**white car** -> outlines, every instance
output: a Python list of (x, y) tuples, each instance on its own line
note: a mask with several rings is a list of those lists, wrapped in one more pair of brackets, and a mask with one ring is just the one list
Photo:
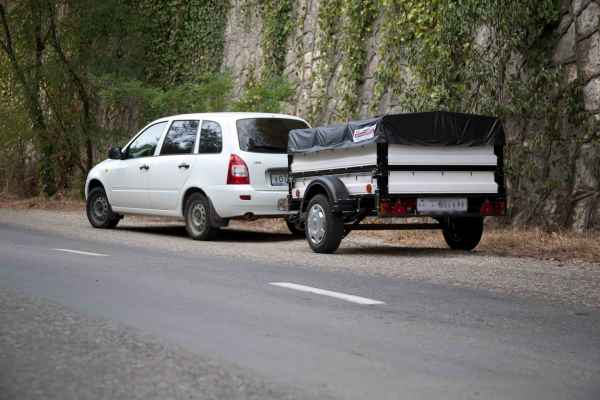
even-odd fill
[[(290, 214), (278, 209), (278, 201), (286, 197), (288, 192), (287, 175), (288, 164), (287, 147), (289, 130), (309, 127), (306, 121), (290, 115), (254, 113), (203, 113), (171, 116), (154, 121), (142, 129), (123, 149), (111, 147), (108, 159), (95, 166), (89, 173), (86, 182), (87, 215), (91, 225), (97, 228), (114, 228), (125, 213), (184, 218), (188, 233), (193, 239), (206, 240), (220, 227), (226, 226), (230, 218), (286, 217)], [(292, 233), (302, 234), (301, 227), (289, 219), (288, 224)]]

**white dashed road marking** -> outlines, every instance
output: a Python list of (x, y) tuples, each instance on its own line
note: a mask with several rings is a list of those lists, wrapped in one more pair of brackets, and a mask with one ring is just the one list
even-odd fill
[(363, 297), (347, 294), (312, 287), (303, 285), (286, 282), (271, 282), (270, 285), (287, 288), (289, 289), (312, 293), (331, 297), (362, 305), (376, 305), (385, 304), (384, 302)]
[(83, 251), (68, 249), (56, 248), (52, 250), (82, 255), (92, 256), (99, 257), (106, 257), (109, 256), (105, 254), (95, 253)]

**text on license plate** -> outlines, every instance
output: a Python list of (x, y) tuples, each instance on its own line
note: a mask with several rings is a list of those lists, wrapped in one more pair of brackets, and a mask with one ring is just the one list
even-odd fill
[(417, 211), (422, 212), (467, 212), (467, 198), (417, 198)]
[(286, 186), (288, 183), (288, 175), (285, 173), (272, 173), (270, 176), (272, 186)]

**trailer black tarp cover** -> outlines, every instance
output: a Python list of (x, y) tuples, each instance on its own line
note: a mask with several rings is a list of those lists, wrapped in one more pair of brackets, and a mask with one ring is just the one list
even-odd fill
[(427, 112), (423, 113), (390, 114), (379, 117), (331, 126), (306, 129), (298, 129), (290, 131), (288, 143), (288, 153), (306, 153), (329, 149), (348, 148), (374, 143), (433, 146), (435, 145), (458, 146), (504, 145), (505, 137), (501, 122), (497, 118), (468, 114), (444, 112)]

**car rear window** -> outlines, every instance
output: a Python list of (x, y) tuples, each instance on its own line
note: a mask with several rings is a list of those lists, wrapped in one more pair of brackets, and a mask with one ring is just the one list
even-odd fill
[(266, 153), (276, 153), (283, 154), (287, 153), (288, 134), (290, 130), (308, 128), (307, 124), (299, 120), (279, 118), (250, 118), (246, 119), (241, 119), (237, 121), (237, 127), (240, 149), (247, 152)]

